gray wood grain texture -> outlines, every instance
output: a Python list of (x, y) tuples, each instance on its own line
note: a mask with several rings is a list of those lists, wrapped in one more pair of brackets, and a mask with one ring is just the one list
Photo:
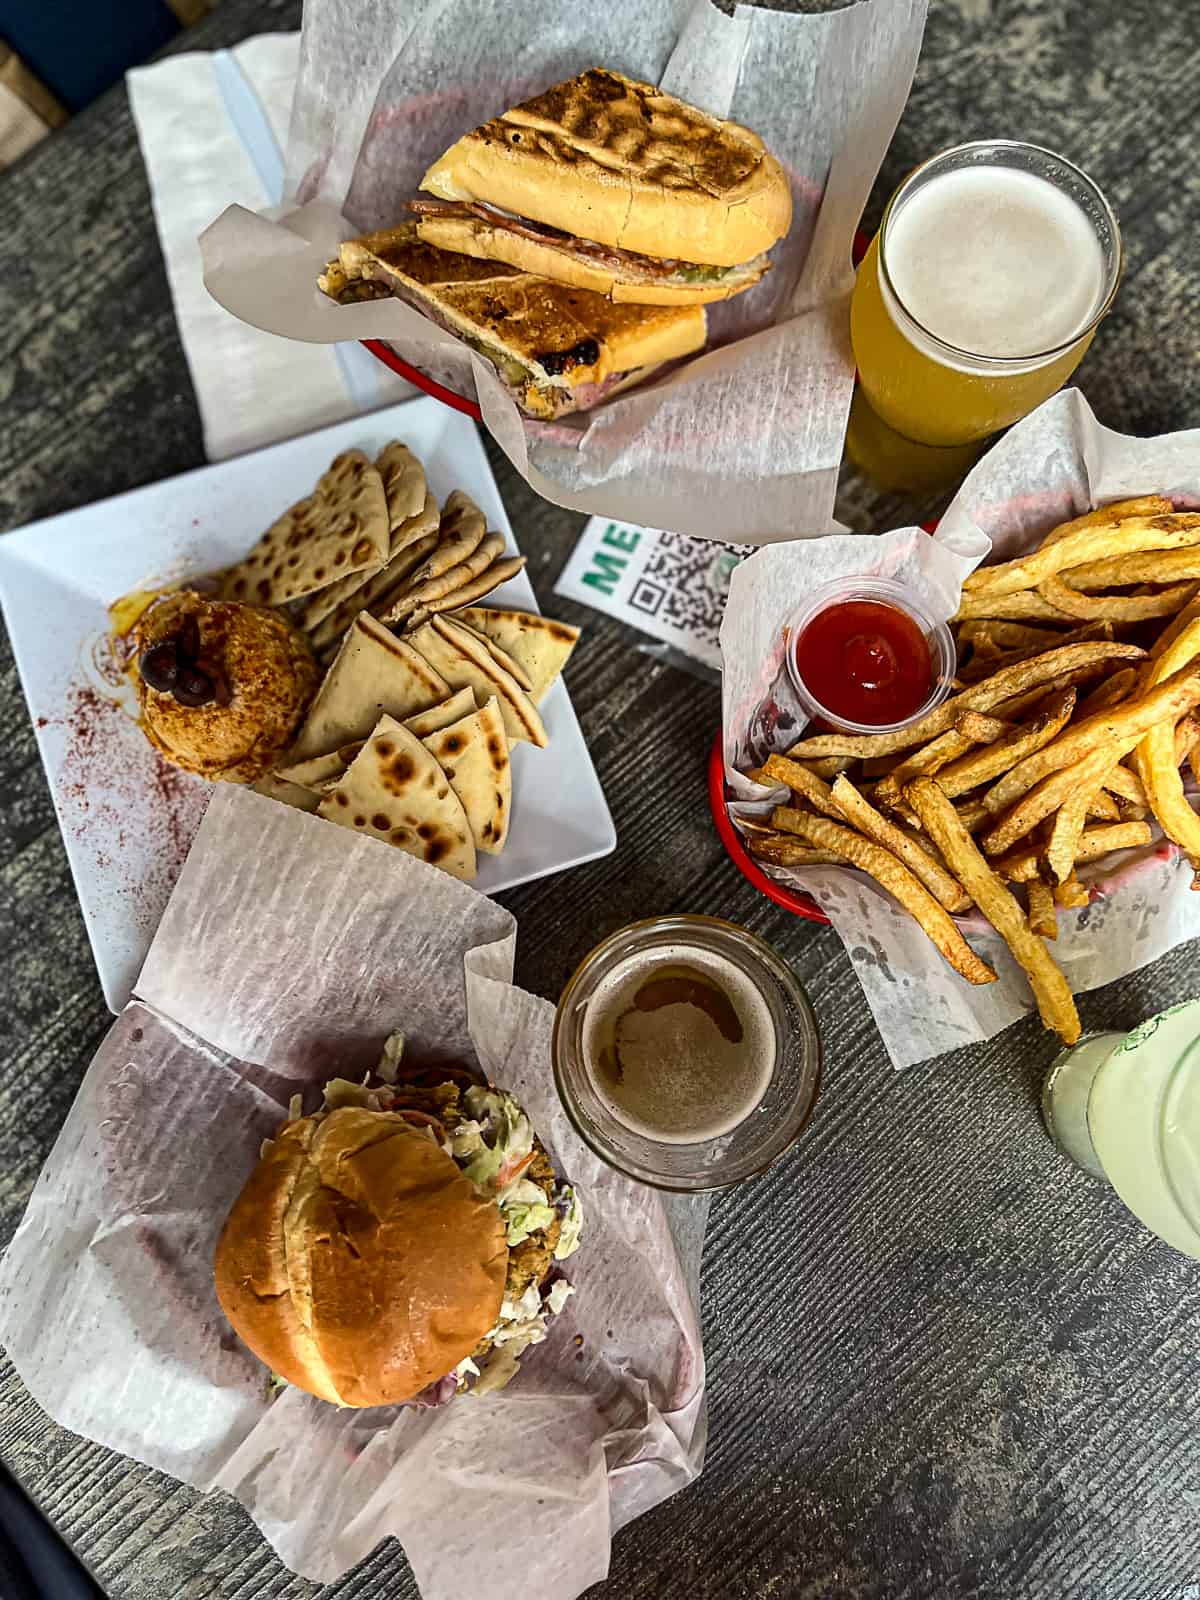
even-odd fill
[[(706, 814), (703, 766), (719, 713), (716, 691), (639, 653), (637, 637), (618, 625), (560, 604), (588, 633), (567, 675), (619, 829), (611, 859), (505, 897), (520, 920), (518, 981), (552, 997), (590, 944), (628, 919), (680, 909), (727, 915), (773, 940), (809, 986), (829, 1049), (820, 1111), (802, 1145), (768, 1177), (715, 1201), (702, 1281), (713, 1427), (703, 1479), (617, 1538), (608, 1592), (625, 1600), (788, 1600), (1022, 1596), (1024, 1600), (1193, 1600), (1200, 1591), (1200, 1270), (1148, 1235), (1107, 1191), (1063, 1164), (1040, 1133), (1035, 1095), (1054, 1047), (1029, 1020), (986, 1046), (895, 1076), (835, 937), (773, 909), (726, 862)], [(1163, 1), (934, 0), (917, 85), (867, 212), (871, 228), (900, 175), (926, 153), (968, 137), (1025, 136), (1074, 156), (1105, 186), (1121, 213), (1129, 257), (1124, 288), (1078, 379), (1105, 423), (1147, 434), (1198, 423), (1200, 128), (1195, 115), (1196, 7)], [(124, 93), (117, 89), (1, 179), (0, 526), (9, 527), (199, 465), (200, 429), (150, 214), (148, 189)], [(10, 653), (0, 652), (0, 971), (6, 1044), (0, 1081), (0, 1241), (9, 1238), (107, 1020)], [(285, 1572), (235, 1504), (197, 1494), (52, 1425), (6, 1364), (0, 1368), (0, 1450), (118, 1598), (306, 1596), (316, 1590)], [(1195, 946), (1081, 1001), (1085, 1027), (1123, 1027), (1199, 989)], [(582, 521), (537, 499), (491, 449), (499, 482), (544, 603)], [(179, 46), (207, 49), (299, 21), (296, 0), (229, 0)], [(416, 1590), (401, 1552), (386, 1545), (329, 1593), (338, 1600), (410, 1600)], [(847, 476), (838, 514), (863, 530), (891, 527), (913, 511)]]

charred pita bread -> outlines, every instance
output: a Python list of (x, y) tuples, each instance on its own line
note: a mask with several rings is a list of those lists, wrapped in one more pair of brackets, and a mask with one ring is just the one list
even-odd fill
[(228, 570), (222, 584), (221, 597), (263, 605), (280, 605), (314, 592), (353, 572), (375, 572), (387, 561), (390, 545), (387, 505), (380, 474), (361, 451), (353, 450), (338, 455), (308, 498), (296, 503), (264, 534), (245, 559)]
[(405, 585), (402, 593), (385, 614), (383, 620), (395, 621), (448, 596), (452, 596), (483, 574), (503, 552), (505, 540), (502, 534), (494, 533), (486, 536), (468, 558), (432, 577), (419, 581), (419, 573), (415, 574), (410, 584)]
[(258, 793), (308, 813), (316, 812), (319, 801), (319, 795), (309, 788), (283, 779), (276, 774), (269, 773), (250, 786)]
[(533, 689), (533, 681), (520, 663), (485, 634), (465, 621), (467, 611), (455, 611), (451, 619), (474, 634), (489, 652), (501, 667), (510, 673), (527, 693)]
[(536, 613), (485, 607), (470, 607), (454, 617), (484, 636), (523, 668), (529, 680), (526, 686), (535, 705), (540, 704), (550, 686), (560, 674), (580, 636), (580, 629)]
[(363, 741), (354, 741), (337, 749), (279, 770), (275, 776), (281, 780), (320, 793), (330, 784), (339, 780), (361, 749)]
[(443, 617), (436, 617), (405, 638), (408, 642), (452, 688), (471, 687), (481, 705), (494, 695), (498, 700), (505, 731), (510, 743), (522, 740), (544, 747), (548, 742), (546, 731), (535, 706), (514, 678), (499, 665), (474, 634)]
[(527, 557), (519, 556), (493, 562), (482, 574), (464, 583), (442, 598), (425, 602), (419, 609), (410, 615), (409, 626), (419, 626), (432, 615), (457, 609), (485, 596), (521, 571), (526, 563)]
[(455, 490), (448, 497), (442, 509), (439, 525), (439, 547), (414, 575), (414, 582), (418, 584), (434, 579), (468, 559), (484, 540), (487, 530), (485, 517), (478, 507), (464, 491)]
[(417, 536), (391, 555), (383, 568), (366, 576), (354, 574), (314, 596), (303, 609), (300, 620), (301, 629), (309, 634), (315, 650), (339, 639), (359, 611), (370, 610), (376, 616), (386, 610), (392, 596), (403, 588), (412, 573), (437, 545), (437, 503), (430, 495), (421, 513), (411, 520)]
[(452, 688), (426, 658), (364, 611), (354, 621), (314, 700), (288, 758), (288, 767), (368, 736), (382, 714), (402, 719), (448, 699)]
[(464, 687), (442, 703), (412, 717), (404, 719), (405, 726), (419, 738), (424, 739), (443, 728), (468, 716), (476, 709), (475, 693), (468, 687)]
[(317, 814), (347, 828), (374, 836), (465, 881), (476, 874), (475, 849), (464, 808), (434, 756), (415, 736), (392, 717), (383, 715), (339, 783), (321, 798)]
[[(337, 783), (362, 749), (363, 741), (359, 740), (283, 769), (273, 775), (275, 780), (290, 786), (299, 786), (318, 795)], [(404, 726), (422, 740), (471, 714), (475, 708), (475, 697), (472, 689), (464, 688), (445, 701), (404, 721)]]
[(427, 500), (428, 492), (424, 470), (418, 458), (401, 441), (391, 441), (377, 456), (375, 465), (383, 484), (391, 533), (391, 552), (394, 556), (401, 547), (398, 541), (408, 523), (420, 513)]
[(480, 709), (424, 739), (423, 743), (440, 765), (463, 806), (476, 848), (492, 854), (500, 853), (506, 840), (511, 810), (511, 761), (498, 702), (494, 696)]

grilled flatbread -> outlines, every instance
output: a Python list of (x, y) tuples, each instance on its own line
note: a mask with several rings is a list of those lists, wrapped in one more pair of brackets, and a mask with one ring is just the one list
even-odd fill
[(408, 641), (453, 688), (471, 687), (482, 706), (494, 695), (497, 699), (509, 743), (524, 740), (544, 748), (549, 738), (536, 708), (519, 684), (497, 662), (469, 629), (459, 627), (446, 618), (436, 617), (407, 637)]
[(507, 837), (511, 808), (511, 762), (498, 701), (493, 697), (480, 709), (424, 739), (423, 744), (435, 757), (463, 805), (476, 848), (495, 855), (501, 851)]
[(453, 618), (474, 629), (502, 650), (523, 669), (530, 681), (525, 685), (535, 705), (539, 705), (548, 689), (562, 671), (580, 636), (580, 629), (536, 613), (484, 607), (469, 607)]
[(418, 458), (401, 441), (391, 441), (377, 456), (375, 466), (381, 477), (387, 504), (391, 541), (391, 555), (397, 554), (400, 547), (398, 537), (408, 523), (422, 512), (428, 493), (424, 469)]
[(392, 717), (383, 715), (339, 783), (321, 797), (317, 814), (347, 828), (372, 835), (465, 881), (474, 878), (476, 870), (475, 849), (464, 808), (435, 758), (416, 737)]
[(310, 636), (314, 649), (320, 651), (339, 638), (360, 611), (367, 610), (379, 616), (410, 579), (413, 572), (438, 543), (436, 501), (429, 495), (424, 511), (411, 520), (417, 537), (405, 541), (384, 567), (360, 582), (358, 574), (332, 587), (332, 604), (328, 604), (325, 591), (315, 596), (302, 616), (301, 626)]
[(412, 717), (404, 719), (405, 726), (419, 738), (424, 739), (438, 731), (470, 715), (475, 709), (476, 704), (474, 692), (470, 688), (464, 687), (456, 692), (446, 701)]
[(403, 719), (449, 698), (451, 686), (422, 655), (365, 612), (356, 618), (317, 694), (288, 758), (288, 768), (369, 735), (382, 713)]
[(312, 495), (292, 506), (259, 540), (247, 557), (227, 571), (222, 584), (221, 597), (262, 605), (280, 605), (314, 592), (351, 573), (376, 571), (385, 563), (390, 548), (387, 505), (380, 475), (361, 451), (353, 450), (340, 454), (319, 481)]

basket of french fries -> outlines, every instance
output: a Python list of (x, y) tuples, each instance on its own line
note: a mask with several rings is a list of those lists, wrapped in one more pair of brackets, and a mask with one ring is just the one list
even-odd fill
[[(1200, 817), (1195, 809), (1200, 741), (1200, 434), (1142, 442), (1102, 434), (1078, 396), (1068, 393), (1023, 423), (972, 473), (936, 536), (912, 529), (871, 541), (835, 537), (806, 546), (813, 570), (802, 575), (785, 553), (761, 552), (736, 573), (725, 630), (727, 803), (747, 854), (771, 879), (813, 896), (846, 941), (895, 1060), (914, 1060), (1003, 1027), (1022, 986), (1048, 1029), (1070, 1044), (1082, 1033), (1074, 992), (1114, 978), (1200, 931)], [(761, 644), (772, 608), (795, 603), (794, 583), (821, 584), (829, 567), (888, 572), (933, 595), (955, 638), (956, 668), (940, 702), (884, 732), (854, 731), (813, 721), (790, 699), (779, 659), (799, 647), (785, 624), (756, 673), (746, 653)], [(1138, 494), (1106, 495), (1094, 455), (1097, 434), (1108, 452), (1108, 477), (1127, 485), (1137, 457), (1147, 458)], [(1180, 472), (1181, 441), (1191, 438), (1191, 478)], [(1031, 474), (1021, 495), (1002, 493), (1018, 485), (1021, 468)], [(992, 987), (1006, 994), (1001, 1004), (983, 998)], [(1083, 503), (1086, 477), (1101, 479)], [(898, 1003), (888, 988), (912, 991)]]

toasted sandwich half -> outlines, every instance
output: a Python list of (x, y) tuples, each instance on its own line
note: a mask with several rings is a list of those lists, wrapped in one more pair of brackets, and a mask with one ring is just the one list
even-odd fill
[(412, 202), (422, 239), (439, 247), (500, 261), (625, 303), (696, 305), (727, 298), (754, 285), (770, 267), (766, 252), (789, 230), (793, 206), (786, 174), (755, 133), (735, 123), (715, 118), (653, 87), (598, 67), (552, 88), (465, 135), (424, 174), (421, 187), (437, 200)]
[(589, 409), (620, 390), (646, 379), (656, 368), (703, 348), (707, 335), (704, 307), (622, 305), (508, 265), (438, 248), (418, 238), (416, 225), (410, 223), (347, 241), (317, 280), (321, 290), (342, 304), (394, 294), (491, 361), (518, 406), (529, 415), (545, 420)]

